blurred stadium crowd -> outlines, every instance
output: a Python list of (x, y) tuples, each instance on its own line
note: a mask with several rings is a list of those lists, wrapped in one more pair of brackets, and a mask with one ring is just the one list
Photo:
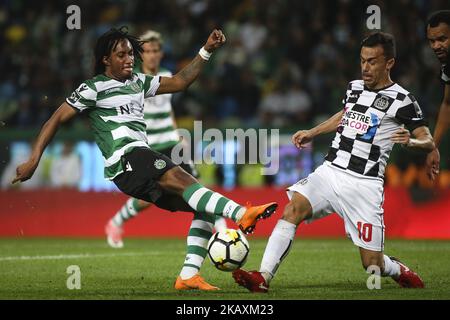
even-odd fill
[[(137, 35), (149, 28), (157, 30), (163, 34), (165, 55), (162, 65), (175, 72), (195, 55), (212, 29), (219, 26), (227, 36), (227, 45), (217, 52), (201, 77), (187, 91), (174, 96), (174, 108), (180, 127), (191, 127), (193, 119), (203, 119), (205, 127), (267, 127), (282, 128), (289, 134), (300, 128), (307, 128), (337, 112), (341, 107), (341, 100), (348, 82), (359, 77), (359, 43), (370, 30), (366, 29), (367, 7), (376, 3), (381, 9), (383, 30), (396, 35), (398, 55), (392, 77), (416, 96), (432, 126), (444, 91), (438, 79), (439, 65), (425, 38), (425, 19), (432, 11), (449, 7), (447, 0), (352, 1), (216, 0), (89, 1), (36, 1), (4, 0), (0, 12), (0, 57), (0, 119), (3, 123), (3, 130), (39, 128), (67, 96), (84, 80), (93, 76), (93, 48), (96, 38), (111, 27), (125, 25), (129, 26), (130, 33)], [(66, 26), (66, 7), (76, 3), (81, 9), (81, 30), (68, 30)], [(81, 118), (70, 124), (75, 129), (83, 129), (86, 121)], [(424, 156), (413, 154), (413, 162), (420, 165)], [(405, 170), (411, 162), (400, 159), (398, 165)], [(448, 168), (448, 157), (443, 156), (442, 168)], [(449, 148), (443, 143), (444, 156)]]

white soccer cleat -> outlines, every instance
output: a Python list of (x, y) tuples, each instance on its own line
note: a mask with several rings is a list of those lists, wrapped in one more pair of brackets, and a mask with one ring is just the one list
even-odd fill
[(105, 231), (107, 236), (107, 242), (111, 248), (123, 248), (124, 245), (122, 239), (123, 229), (121, 226), (117, 226), (113, 221), (114, 220), (110, 219), (105, 227)]

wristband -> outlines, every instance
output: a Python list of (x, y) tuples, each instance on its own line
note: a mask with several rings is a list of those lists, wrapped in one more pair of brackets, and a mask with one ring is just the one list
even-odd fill
[(208, 61), (212, 54), (213, 53), (208, 52), (203, 46), (199, 51), (199, 53), (198, 53), (201, 57), (204, 60)]

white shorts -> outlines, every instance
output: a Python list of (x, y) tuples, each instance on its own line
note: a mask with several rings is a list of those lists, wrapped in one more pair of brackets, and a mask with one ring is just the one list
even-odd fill
[(377, 179), (361, 178), (334, 167), (330, 164), (324, 163), (306, 178), (301, 180), (287, 189), (289, 199), (293, 197), (294, 192), (298, 192), (308, 199), (312, 207), (313, 214), (312, 218), (305, 221), (308, 223), (336, 212), (344, 221), (346, 233), (352, 240), (355, 245), (373, 251), (383, 251), (384, 247), (384, 235), (383, 204), (384, 198), (383, 181)]

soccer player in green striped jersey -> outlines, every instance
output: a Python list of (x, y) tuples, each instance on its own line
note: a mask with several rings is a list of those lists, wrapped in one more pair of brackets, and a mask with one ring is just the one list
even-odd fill
[[(55, 135), (60, 125), (68, 121), (81, 111), (87, 112), (95, 139), (103, 155), (105, 167), (104, 174), (106, 179), (112, 180), (121, 191), (135, 198), (151, 202), (161, 208), (173, 211), (187, 211), (203, 213), (205, 221), (209, 216), (212, 222), (215, 214), (234, 220), (244, 233), (251, 233), (259, 219), (268, 217), (274, 213), (277, 207), (276, 202), (258, 206), (242, 206), (218, 193), (204, 187), (191, 175), (174, 163), (166, 156), (150, 148), (148, 144), (144, 114), (144, 99), (159, 94), (172, 93), (184, 90), (196, 79), (213, 52), (224, 44), (226, 38), (220, 30), (214, 29), (195, 58), (179, 72), (172, 77), (154, 76), (133, 72), (135, 57), (142, 52), (141, 42), (121, 28), (108, 31), (98, 39), (94, 50), (95, 60), (95, 76), (83, 82), (72, 94), (53, 114), (41, 129), (28, 160), (17, 167), (13, 183), (26, 181), (32, 176), (46, 147)], [(178, 276), (174, 287), (179, 290), (218, 290), (207, 282), (197, 273), (189, 278)], [(198, 246), (199, 251), (206, 251), (205, 247)]]
[[(180, 138), (176, 130), (176, 125), (171, 102), (172, 94), (165, 94), (147, 98), (144, 101), (144, 117), (147, 128), (146, 132), (150, 148), (170, 157), (174, 146), (180, 143)], [(159, 66), (163, 56), (161, 34), (152, 30), (147, 30), (141, 37), (143, 51), (141, 55), (142, 60), (142, 64), (134, 69), (145, 74), (170, 77), (173, 73)], [(205, 257), (202, 249), (199, 258), (197, 252), (197, 246), (200, 241), (202, 248), (209, 239), (212, 234), (211, 222), (202, 220), (202, 214), (196, 213), (194, 219), (191, 225), (187, 242), (188, 247), (186, 261), (196, 261), (195, 267), (190, 267), (191, 263), (186, 263), (181, 272), (181, 277), (195, 274)], [(114, 248), (123, 248), (123, 242), (122, 237), (123, 231), (123, 224), (130, 219), (136, 216), (145, 209), (151, 206), (151, 202), (146, 201), (133, 198), (129, 198), (112, 219), (109, 220), (105, 229), (107, 236), (107, 241), (110, 246)], [(187, 172), (197, 178), (199, 177), (192, 161), (188, 163), (181, 163), (180, 166)], [(224, 218), (216, 215), (215, 229), (219, 231), (226, 229), (226, 223)]]

